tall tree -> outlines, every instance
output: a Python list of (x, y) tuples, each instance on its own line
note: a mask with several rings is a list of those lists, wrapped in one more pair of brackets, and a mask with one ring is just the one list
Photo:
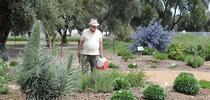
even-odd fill
[[(57, 26), (57, 31), (60, 33), (61, 39), (62, 44), (68, 44), (67, 39), (67, 32), (68, 30), (73, 28), (73, 16), (75, 15), (74, 10), (76, 8), (75, 6), (76, 0), (58, 0), (59, 6), (60, 11), (61, 9), (60, 17), (64, 19), (65, 21), (65, 25), (63, 26), (64, 25)], [(64, 32), (60, 31), (63, 30), (64, 30)]]
[(9, 2), (8, 4), (7, 0), (0, 0), (0, 49), (1, 53), (4, 51), (7, 38), (9, 34), (10, 28), (10, 22), (9, 15), (10, 17), (9, 13), (10, 12), (9, 10), (9, 6), (8, 8)]

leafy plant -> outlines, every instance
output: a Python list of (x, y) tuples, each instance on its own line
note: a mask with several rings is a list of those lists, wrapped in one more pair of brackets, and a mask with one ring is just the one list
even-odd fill
[(185, 56), (184, 49), (185, 51), (185, 46), (180, 44), (171, 44), (168, 48), (168, 57), (171, 59), (176, 60), (180, 60), (184, 61), (185, 60)]
[(113, 83), (114, 90), (119, 90), (123, 89), (126, 90), (130, 88), (131, 86), (129, 82), (130, 81), (125, 80), (127, 79), (121, 78), (116, 78)]
[(131, 87), (143, 87), (144, 86), (144, 82), (146, 78), (145, 79), (146, 76), (143, 72), (133, 71), (129, 72), (125, 77), (126, 81), (127, 79), (128, 81), (131, 85)]
[(109, 63), (109, 68), (114, 68), (115, 69), (119, 68), (119, 66), (113, 63)]
[(145, 89), (143, 93), (144, 97), (145, 98), (149, 100), (165, 100), (165, 99), (167, 95), (166, 91), (167, 93), (167, 91), (158, 85), (152, 85), (154, 84), (150, 85)]
[(205, 52), (206, 56), (205, 59), (206, 61), (210, 61), (210, 45), (209, 45), (205, 48)]
[(8, 74), (8, 70), (9, 72), (7, 64), (2, 61), (4, 60), (0, 61), (0, 84), (7, 84), (9, 82), (10, 78)]
[(179, 73), (178, 78), (177, 76), (173, 84), (173, 89), (177, 92), (186, 94), (190, 95), (194, 95), (197, 94), (200, 88), (199, 83), (197, 79), (195, 79), (194, 75), (190, 73), (186, 73), (184, 72), (180, 74)]
[(187, 59), (187, 64), (191, 66), (192, 68), (196, 68), (202, 66), (204, 62), (204, 59), (199, 56), (188, 56)]
[(132, 64), (128, 64), (128, 68), (137, 68), (137, 64), (135, 63), (130, 63)]
[(161, 60), (165, 60), (168, 59), (168, 54), (166, 53), (155, 52), (154, 54), (154, 58)]
[(122, 60), (123, 58), (125, 62), (129, 59), (133, 59), (134, 57), (134, 56), (129, 50), (124, 48), (125, 49), (118, 50), (118, 56), (122, 56)]
[(210, 81), (204, 80), (200, 80), (199, 83), (201, 87), (201, 88), (206, 89), (210, 89)]
[(6, 64), (4, 62), (0, 62), (0, 76), (5, 76), (7, 72), (8, 68)]
[(77, 89), (78, 86), (77, 75), (78, 72), (70, 66), (69, 65), (68, 61), (64, 61), (61, 59), (56, 58), (56, 57), (49, 48), (46, 47), (47, 44), (45, 38), (44, 29), (41, 21), (36, 21), (36, 22), (33, 27), (31, 37), (30, 37), (27, 45), (26, 46), (24, 54), (22, 63), (16, 68), (18, 69), (17, 76), (17, 82), (20, 86), (20, 88), (21, 92), (25, 94), (27, 100), (43, 100), (56, 99)]
[(116, 92), (115, 92), (113, 96), (112, 95), (111, 100), (136, 100), (136, 98), (132, 92), (128, 90), (121, 90)]
[(7, 87), (8, 86), (0, 83), (0, 94), (7, 94), (9, 92), (9, 88)]
[(19, 63), (15, 61), (11, 61), (9, 65), (12, 66), (17, 66), (18, 64)]
[(185, 51), (186, 55), (197, 55), (202, 57), (203, 58), (207, 57), (206, 56), (204, 47), (201, 45), (196, 45), (198, 46), (190, 45), (192, 46), (187, 46), (189, 47), (185, 48)]
[(161, 23), (158, 21), (156, 21), (152, 20), (147, 27), (140, 28), (136, 31), (134, 33), (132, 37), (132, 38), (134, 42), (131, 46), (132, 47), (130, 47), (132, 51), (137, 51), (137, 47), (140, 46), (148, 47), (157, 49), (158, 51), (162, 51), (166, 50), (167, 47), (170, 42), (170, 32), (166, 30), (166, 29), (162, 27)]

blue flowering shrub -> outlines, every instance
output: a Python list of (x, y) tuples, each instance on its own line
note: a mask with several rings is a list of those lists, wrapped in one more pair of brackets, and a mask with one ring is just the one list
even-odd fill
[(166, 50), (167, 47), (170, 42), (170, 31), (168, 31), (164, 28), (162, 26), (160, 23), (160, 21), (153, 21), (153, 19), (147, 27), (142, 27), (136, 30), (133, 35), (132, 38), (134, 42), (130, 47), (130, 49), (134, 52), (136, 52), (138, 46), (142, 46), (146, 47), (153, 48), (157, 49), (158, 51), (162, 51)]

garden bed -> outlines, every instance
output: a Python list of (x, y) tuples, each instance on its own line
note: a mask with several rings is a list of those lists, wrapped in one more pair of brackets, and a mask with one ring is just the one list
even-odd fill
[[(118, 56), (109, 52), (106, 52), (105, 55), (110, 61), (118, 65), (119, 65), (119, 69), (121, 72), (128, 71), (136, 70), (141, 71), (145, 71), (145, 73), (154, 71), (158, 72), (159, 71), (163, 71), (168, 72), (166, 71), (170, 72), (164, 76), (168, 77), (166, 76), (172, 73), (169, 71), (185, 71), (194, 72), (198, 71), (201, 72), (205, 72), (209, 73), (210, 71), (210, 62), (208, 61), (205, 62), (201, 67), (197, 68), (192, 68), (184, 63), (186, 62), (171, 60), (165, 60), (159, 61), (155, 60), (152, 56), (148, 56), (142, 55), (138, 56), (134, 59), (130, 59), (126, 62), (123, 61), (120, 56)], [(175, 92), (174, 91), (171, 86), (169, 86), (167, 87), (168, 95), (166, 100), (209, 100), (210, 98), (210, 90), (208, 89), (201, 89), (197, 95), (193, 96), (183, 94)], [(64, 97), (64, 100), (69, 100), (70, 98), (74, 100), (110, 100), (110, 99), (113, 94), (112, 92), (108, 93), (104, 93), (84, 92), (79, 92), (72, 95), (70, 96), (72, 97)], [(24, 98), (24, 94), (23, 96), (19, 90), (20, 89), (15, 90), (10, 88), (10, 93), (9, 93), (6, 95), (0, 95), (0, 100), (2, 99), (5, 100), (23, 100)], [(131, 88), (132, 91), (138, 99), (139, 100), (144, 100), (143, 97), (143, 92), (144, 88)], [(76, 51), (74, 50), (70, 49), (67, 47), (65, 47), (64, 52), (64, 54), (69, 54)], [(138, 65), (136, 69), (128, 68), (127, 65), (131, 63), (135, 63)], [(153, 63), (157, 63), (159, 65), (155, 68), (151, 67), (151, 66)], [(148, 80), (150, 79), (146, 80), (149, 82), (156, 83), (155, 80)], [(178, 65), (172, 68), (171, 69), (171, 65), (175, 63), (176, 64)], [(10, 48), (9, 52), (13, 52), (13, 50), (15, 50), (15, 48)], [(18, 49), (19, 51), (14, 51), (16, 52), (20, 52), (20, 51), (24, 49)], [(157, 80), (160, 79), (165, 79), (162, 77), (160, 78), (156, 78)], [(11, 56), (11, 59), (14, 59), (12, 58), (17, 56)], [(160, 84), (162, 81), (162, 84), (164, 80), (160, 80)], [(76, 67), (78, 64), (79, 63), (75, 63)], [(159, 84), (158, 81), (157, 84)], [(207, 75), (206, 78), (208, 77)]]

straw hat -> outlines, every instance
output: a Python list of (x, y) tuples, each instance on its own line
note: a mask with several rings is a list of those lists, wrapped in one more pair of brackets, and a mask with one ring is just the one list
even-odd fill
[(89, 25), (98, 26), (100, 25), (97, 21), (96, 19), (91, 19)]

